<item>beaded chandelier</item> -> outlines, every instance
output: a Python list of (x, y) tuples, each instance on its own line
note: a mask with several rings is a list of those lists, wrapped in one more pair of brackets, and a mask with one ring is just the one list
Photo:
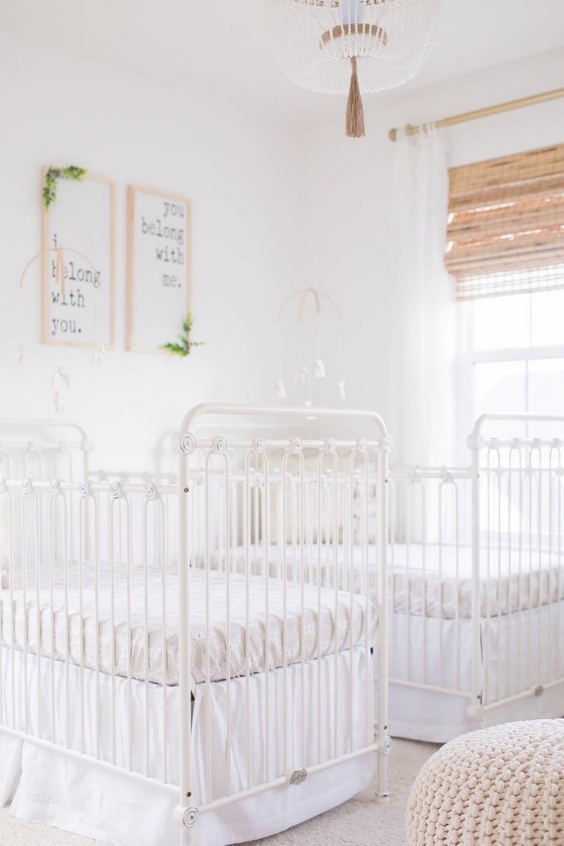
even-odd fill
[(336, 94), (349, 93), (347, 112), (346, 134), (352, 138), (365, 135), (361, 92), (371, 93), (400, 86), (416, 76), (432, 49), (439, 0), (265, 0), (273, 39), (274, 51), (281, 69), (295, 83), (312, 90)]

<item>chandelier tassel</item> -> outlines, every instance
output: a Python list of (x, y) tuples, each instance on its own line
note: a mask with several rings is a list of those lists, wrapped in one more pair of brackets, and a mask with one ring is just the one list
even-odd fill
[(358, 79), (357, 66), (357, 57), (350, 57), (352, 71), (347, 105), (346, 124), (346, 136), (355, 138), (365, 137), (364, 115), (362, 98)]

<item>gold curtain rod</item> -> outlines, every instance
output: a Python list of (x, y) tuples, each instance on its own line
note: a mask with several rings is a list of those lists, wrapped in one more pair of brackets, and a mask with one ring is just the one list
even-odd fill
[[(503, 103), (498, 105), (472, 111), (442, 119), (435, 122), (435, 126), (440, 127), (445, 127), (513, 110), (520, 108), (545, 102), (564, 97), (564, 88), (560, 88), (555, 90)], [(427, 125), (425, 124), (418, 126), (407, 124), (406, 129), (407, 135), (412, 135), (417, 133)], [(389, 132), (389, 138), (393, 141), (397, 140), (398, 128), (392, 128)]]

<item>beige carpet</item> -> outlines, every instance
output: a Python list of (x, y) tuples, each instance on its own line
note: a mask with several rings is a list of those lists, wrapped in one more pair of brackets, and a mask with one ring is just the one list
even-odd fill
[[(390, 761), (390, 780), (391, 798), (389, 802), (374, 802), (374, 790), (369, 790), (341, 806), (292, 829), (267, 839), (255, 842), (271, 846), (363, 846), (405, 846), (404, 829), (404, 814), (410, 788), (419, 769), (437, 747), (429, 744), (397, 740)], [(54, 828), (19, 822), (10, 817), (8, 809), (1, 809), (0, 814), (0, 846), (94, 846), (95, 841), (71, 835)]]

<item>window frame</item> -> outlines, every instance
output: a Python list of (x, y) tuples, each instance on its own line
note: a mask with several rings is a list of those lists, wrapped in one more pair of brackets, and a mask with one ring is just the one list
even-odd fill
[[(504, 362), (522, 362), (525, 366), (525, 412), (530, 413), (530, 362), (542, 360), (564, 360), (564, 344), (556, 345), (519, 347), (485, 350), (477, 350), (473, 349), (474, 327), (474, 314), (473, 301), (458, 301), (457, 328), (458, 345), (457, 356), (458, 361), (457, 398), (457, 423), (460, 431), (466, 433), (471, 431), (477, 416), (475, 366), (481, 364)], [(514, 296), (535, 296), (530, 294), (517, 294)]]

